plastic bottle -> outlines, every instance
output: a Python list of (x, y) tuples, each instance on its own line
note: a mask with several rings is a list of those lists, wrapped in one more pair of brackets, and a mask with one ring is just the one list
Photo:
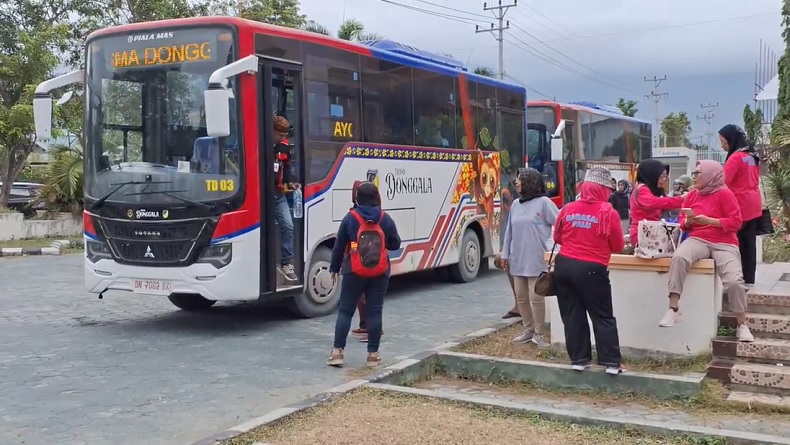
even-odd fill
[(301, 189), (296, 189), (293, 193), (293, 202), (294, 200), (293, 209), (293, 217), (299, 219), (303, 217), (303, 202), (302, 193)]

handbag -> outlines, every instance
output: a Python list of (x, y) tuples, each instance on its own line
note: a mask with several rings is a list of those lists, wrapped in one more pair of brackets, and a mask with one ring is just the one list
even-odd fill
[(763, 209), (760, 217), (757, 223), (757, 227), (756, 232), (757, 236), (769, 235), (774, 234), (775, 230), (774, 229), (771, 213), (769, 209)]
[(552, 248), (547, 270), (541, 272), (536, 281), (534, 287), (534, 292), (536, 295), (544, 297), (556, 295), (556, 290), (555, 277), (553, 269), (554, 255), (556, 247), (556, 242)]
[(672, 257), (678, 246), (680, 239), (680, 231), (679, 224), (660, 221), (651, 221), (643, 220), (638, 222), (638, 243), (634, 253), (636, 257), (647, 259), (664, 258), (668, 258)]

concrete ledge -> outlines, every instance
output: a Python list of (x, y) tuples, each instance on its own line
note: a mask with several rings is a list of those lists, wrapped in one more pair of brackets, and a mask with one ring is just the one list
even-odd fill
[[(52, 255), (60, 255), (63, 250), (72, 247), (72, 245), (79, 246), (79, 243), (73, 243), (68, 240), (53, 240), (49, 247), (35, 247), (13, 248), (0, 248), (0, 257), (17, 256), (29, 256)], [(46, 239), (42, 239), (42, 244), (46, 242)]]
[(628, 372), (615, 376), (607, 375), (602, 367), (593, 367), (584, 372), (573, 371), (570, 365), (511, 359), (452, 352), (439, 352), (438, 357), (443, 372), (455, 377), (476, 378), (491, 382), (502, 381), (529, 382), (546, 388), (572, 389), (586, 391), (603, 391), (615, 393), (629, 392), (641, 394), (660, 399), (671, 399), (695, 396), (701, 389), (705, 375), (700, 373), (692, 373), (682, 376), (676, 376), (635, 372)]
[(461, 394), (446, 394), (436, 391), (382, 384), (369, 384), (371, 388), (418, 396), (429, 397), (487, 407), (518, 413), (529, 413), (536, 414), (544, 419), (575, 424), (624, 429), (638, 429), (650, 434), (661, 436), (689, 436), (701, 439), (718, 437), (726, 440), (728, 444), (749, 445), (790, 445), (790, 438), (745, 432), (710, 428), (657, 421), (653, 421), (636, 418), (625, 418), (602, 415), (588, 416), (581, 416), (572, 411), (490, 398)]

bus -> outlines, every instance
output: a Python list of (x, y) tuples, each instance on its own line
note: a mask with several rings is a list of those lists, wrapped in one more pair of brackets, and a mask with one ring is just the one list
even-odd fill
[[(524, 87), (469, 72), (460, 61), (387, 40), (354, 43), (302, 30), (279, 27), (233, 17), (200, 17), (124, 25), (96, 31), (86, 39), (86, 67), (43, 82), (35, 89), (34, 108), (37, 136), (44, 141), (52, 137), (52, 109), (73, 95), (67, 88), (84, 88), (85, 111), (84, 184), (85, 285), (89, 292), (102, 296), (108, 289), (165, 297), (182, 310), (204, 310), (217, 302), (288, 298), (295, 313), (306, 318), (327, 315), (335, 309), (340, 294), (328, 271), (336, 230), (351, 206), (351, 191), (354, 181), (372, 181), (380, 188), (383, 209), (397, 222), (403, 248), (390, 254), (393, 275), (436, 268), (441, 277), (457, 282), (471, 282), (501, 248), (502, 224), (513, 195), (512, 183), (526, 156), (526, 91)], [(275, 217), (275, 163), (273, 125), (277, 115), (288, 118), (294, 182), (304, 201), (292, 194), (295, 281), (278, 274), (281, 257), (280, 227)]]
[(652, 157), (652, 124), (648, 121), (624, 115), (617, 107), (596, 104), (591, 102), (560, 103), (547, 100), (528, 101), (527, 116), (528, 125), (527, 142), (527, 165), (542, 171), (547, 184), (548, 195), (558, 207), (575, 199), (587, 168), (594, 166), (603, 166), (609, 169), (617, 180), (624, 179), (634, 182), (637, 163)]

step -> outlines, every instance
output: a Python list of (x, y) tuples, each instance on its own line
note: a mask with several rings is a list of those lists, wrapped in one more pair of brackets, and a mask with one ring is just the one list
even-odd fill
[(760, 313), (764, 313), (790, 315), (790, 294), (786, 293), (774, 292), (755, 289), (751, 289), (747, 294), (748, 300), (748, 308), (749, 312)]
[(717, 358), (726, 359), (739, 359), (747, 361), (768, 363), (771, 364), (782, 363), (787, 365), (790, 371), (790, 340), (785, 339), (767, 338), (755, 338), (755, 341), (750, 343), (740, 342), (735, 337), (717, 337), (712, 340), (713, 357)]
[(790, 396), (786, 396), (774, 394), (765, 394), (756, 392), (744, 391), (731, 391), (725, 396), (725, 400), (733, 402), (746, 403), (750, 405), (754, 405), (756, 404), (774, 406), (784, 408), (790, 408)]
[(708, 377), (718, 380), (736, 390), (748, 390), (764, 392), (784, 396), (790, 395), (790, 366), (781, 366), (716, 359), (708, 367)]
[[(764, 337), (790, 339), (790, 315), (759, 313), (747, 313), (747, 325), (756, 337)], [(738, 325), (734, 314), (729, 312), (722, 312), (719, 317), (720, 325), (735, 329)]]

